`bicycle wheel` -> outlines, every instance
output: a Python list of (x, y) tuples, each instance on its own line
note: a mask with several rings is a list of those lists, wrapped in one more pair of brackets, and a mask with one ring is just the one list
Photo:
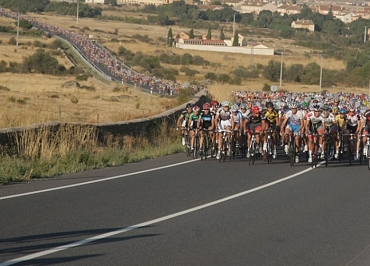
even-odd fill
[(188, 158), (191, 154), (190, 139), (189, 135), (186, 135), (185, 138), (186, 152)]
[(370, 171), (370, 156), (368, 159), (368, 168)]
[(194, 142), (193, 157), (193, 159), (197, 159), (198, 154), (196, 153), (198, 153), (199, 141), (198, 137), (195, 137)]
[[(253, 158), (255, 153), (254, 147), (254, 143), (252, 140), (252, 142), (248, 151), (249, 151), (250, 156), (249, 159), (249, 165), (253, 164), (252, 163), (252, 159), (255, 159)], [(254, 162), (253, 163), (254, 165)]]
[(224, 157), (225, 157), (224, 150), (224, 143), (221, 147), (220, 151), (219, 162), (223, 161)]
[(293, 165), (294, 167), (295, 159), (295, 150), (294, 145), (290, 144), (289, 147), (289, 160), (291, 168)]
[(359, 163), (361, 166), (363, 159), (363, 148), (364, 150), (363, 144), (361, 139), (359, 153)]
[(313, 148), (312, 155), (312, 159), (311, 166), (312, 168), (316, 167), (317, 163), (317, 150), (318, 148), (316, 143), (314, 143)]
[(350, 141), (348, 147), (348, 153), (349, 161), (349, 165), (352, 166), (353, 154), (353, 149), (352, 151), (353, 146), (351, 145), (353, 145), (353, 141)]
[(210, 146), (208, 133), (207, 132), (204, 139), (203, 148), (203, 155), (205, 160), (207, 160), (208, 155), (209, 147)]
[(329, 159), (330, 153), (330, 142), (327, 138), (326, 140), (325, 159), (325, 165), (327, 168)]

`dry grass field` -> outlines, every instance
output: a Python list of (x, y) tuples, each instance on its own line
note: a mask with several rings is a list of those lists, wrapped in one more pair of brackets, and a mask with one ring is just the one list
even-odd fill
[[(62, 86), (68, 81), (75, 80), (75, 77), (58, 77), (32, 74), (24, 75), (7, 73), (0, 75), (0, 84), (10, 90), (0, 90), (0, 102), (2, 106), (0, 110), (0, 128), (17, 126), (50, 121), (61, 121), (94, 123), (99, 122), (115, 122), (157, 114), (176, 104), (176, 100), (154, 96), (136, 89), (112, 83), (107, 84), (93, 78), (79, 84), (94, 87), (96, 91), (87, 91), (74, 86), (66, 88)], [(134, 52), (142, 51), (146, 54), (156, 55), (164, 51), (179, 54), (190, 53), (194, 55), (198, 55), (211, 62), (213, 66), (201, 67), (190, 66), (201, 73), (194, 78), (201, 80), (206, 72), (228, 73), (234, 68), (238, 66), (250, 67), (251, 57), (246, 55), (197, 51), (188, 51), (164, 46), (158, 39), (166, 36), (169, 28), (165, 27), (88, 19), (80, 19), (77, 28), (75, 18), (61, 16), (41, 14), (29, 14), (40, 21), (52, 24), (71, 31), (79, 31), (83, 29), (85, 34), (91, 34), (112, 51), (117, 52), (120, 45)], [(313, 62), (320, 64), (320, 58), (311, 54), (309, 50), (296, 47), (288, 40), (273, 40), (266, 38), (261, 38), (257, 40), (277, 49), (285, 49), (284, 64), (289, 65), (296, 63), (306, 64)], [(20, 45), (19, 49), (15, 50), (15, 46), (8, 45), (9, 39), (14, 36), (7, 34), (1, 34), (0, 39), (2, 43), (0, 47), (0, 60), (21, 62), (25, 57), (33, 54), (37, 48), (24, 45)], [(244, 81), (241, 86), (233, 86), (226, 84), (211, 84), (208, 89), (217, 100), (230, 99), (230, 93), (234, 90), (261, 90), (264, 84), (269, 82), (262, 79), (255, 81)], [(154, 41), (152, 43), (136, 42), (125, 42), (121, 44), (109, 41), (114, 38), (124, 41), (133, 40), (129, 37), (136, 34), (146, 35)], [(319, 86), (307, 86), (299, 84), (283, 84), (282, 88), (291, 91), (317, 91)], [(270, 59), (280, 62), (281, 58), (279, 55), (271, 56), (261, 56), (253, 55), (253, 65), (260, 64), (266, 65)], [(326, 59), (322, 61), (324, 68), (333, 69), (344, 69), (344, 62)], [(37, 40), (46, 43), (54, 40), (37, 37), (20, 37), (20, 44)], [(0, 25), (13, 25), (12, 20), (0, 18)], [(172, 30), (174, 34), (183, 31), (189, 31), (189, 29), (173, 26)], [(59, 62), (67, 67), (71, 64), (66, 58), (60, 57)], [(336, 87), (333, 91), (344, 91), (350, 89), (343, 87)], [(178, 81), (187, 81), (187, 77), (179, 74)], [(205, 31), (196, 30), (195, 34), (205, 34)], [(368, 91), (359, 89), (350, 88), (353, 91)], [(112, 33), (117, 29), (118, 35)]]

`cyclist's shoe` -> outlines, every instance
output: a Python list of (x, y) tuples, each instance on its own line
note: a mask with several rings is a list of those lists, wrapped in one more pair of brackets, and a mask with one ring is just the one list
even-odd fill
[(310, 155), (308, 159), (308, 163), (312, 163), (312, 155)]
[(260, 149), (259, 146), (257, 146), (255, 152), (256, 153), (260, 153)]
[(320, 158), (323, 159), (325, 159), (325, 154), (322, 150)]
[(322, 153), (322, 146), (319, 146), (318, 152), (319, 154)]
[(358, 152), (354, 157), (354, 161), (360, 160), (359, 159), (360, 156)]
[(193, 152), (194, 151), (194, 147), (191, 147), (191, 151)]
[(264, 142), (263, 145), (263, 151), (266, 151), (267, 149), (267, 142)]
[(220, 158), (220, 152), (218, 152), (216, 156), (216, 159), (219, 160)]
[(367, 156), (367, 149), (365, 147), (363, 150), (363, 154), (366, 158)]
[(263, 153), (263, 161), (266, 161), (266, 153)]
[(334, 156), (335, 159), (338, 159), (339, 157), (339, 155), (337, 151)]
[(295, 157), (295, 163), (299, 163), (299, 156), (297, 154)]
[(247, 158), (250, 158), (250, 152), (248, 151), (246, 155)]
[(288, 145), (285, 145), (284, 148), (285, 153), (288, 154), (289, 150), (288, 149)]
[(276, 147), (273, 151), (273, 159), (276, 159), (277, 155)]
[(303, 151), (306, 152), (308, 151), (308, 146), (306, 145), (304, 145), (304, 147)]
[(185, 139), (186, 138), (182, 137), (182, 145), (185, 145)]

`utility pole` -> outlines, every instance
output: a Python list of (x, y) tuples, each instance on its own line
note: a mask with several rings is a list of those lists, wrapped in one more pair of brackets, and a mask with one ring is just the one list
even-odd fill
[(77, 11), (76, 22), (76, 26), (78, 26), (79, 18), (79, 0), (77, 0)]
[(17, 49), (18, 48), (19, 40), (18, 42), (19, 36), (19, 11), (17, 14), (17, 29), (16, 44)]
[(281, 60), (280, 75), (280, 89), (282, 85), (282, 77), (283, 63), (283, 58), (285, 50), (285, 46), (284, 45), (284, 49), (281, 55)]
[(235, 15), (234, 13), (233, 20), (233, 37), (235, 34)]
[(320, 74), (320, 78), (319, 89), (321, 93), (322, 85), (322, 60), (323, 56), (321, 54), (321, 59)]
[(253, 32), (254, 34), (253, 29), (253, 24), (252, 27), (252, 38), (250, 46), (251, 48), (250, 64), (250, 70), (252, 73), (253, 69), (253, 64), (254, 64), (253, 60), (254, 52), (253, 37)]

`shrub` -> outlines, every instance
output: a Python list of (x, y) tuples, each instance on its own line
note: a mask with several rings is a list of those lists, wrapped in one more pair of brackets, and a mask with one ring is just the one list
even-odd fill
[(17, 43), (15, 38), (13, 37), (11, 37), (8, 43), (11, 45), (16, 45), (16, 43)]
[(19, 104), (24, 105), (26, 104), (26, 100), (24, 99), (18, 99), (15, 101)]
[(230, 77), (228, 74), (219, 74), (221, 75), (217, 76), (216, 81), (218, 82), (225, 83), (229, 82), (231, 78)]
[(46, 47), (46, 45), (42, 43), (38, 40), (35, 40), (33, 44), (35, 47), (44, 48)]
[(262, 91), (270, 91), (271, 90), (271, 86), (269, 84), (265, 83), (262, 89)]
[(216, 80), (217, 76), (216, 74), (212, 72), (208, 72), (205, 76), (205, 79)]
[(87, 81), (89, 77), (87, 74), (81, 74), (83, 75), (78, 75), (76, 78), (76, 80), (81, 81)]
[(79, 100), (78, 99), (76, 96), (72, 96), (70, 99), (73, 104), (77, 104)]
[(0, 90), (6, 91), (10, 91), (10, 89), (4, 86), (0, 85)]

